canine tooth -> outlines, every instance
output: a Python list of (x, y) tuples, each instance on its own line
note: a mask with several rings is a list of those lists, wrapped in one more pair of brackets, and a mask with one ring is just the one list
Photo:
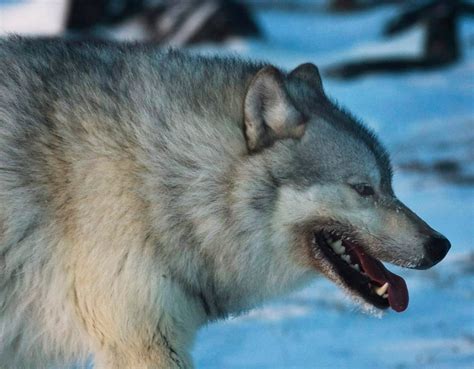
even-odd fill
[(388, 298), (388, 294), (387, 293), (382, 296), (384, 298)]
[(387, 281), (383, 286), (376, 288), (375, 289), (375, 293), (376, 291), (377, 295), (382, 296), (387, 292), (389, 285)]

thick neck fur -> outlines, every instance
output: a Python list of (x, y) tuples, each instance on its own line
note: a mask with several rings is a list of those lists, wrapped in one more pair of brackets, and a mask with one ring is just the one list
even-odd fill
[[(274, 276), (268, 274), (264, 265), (256, 265), (252, 258), (259, 259), (250, 249), (256, 249), (267, 255), (271, 236), (271, 210), (278, 192), (264, 155), (248, 155), (242, 128), (243, 120), (242, 104), (246, 82), (254, 72), (252, 68), (241, 76), (225, 81), (225, 87), (216, 84), (213, 91), (225, 91), (225, 94), (217, 94), (204, 105), (198, 98), (190, 98), (181, 91), (163, 92), (167, 95), (159, 101), (175, 101), (181, 96), (176, 111), (167, 112), (163, 120), (168, 123), (166, 127), (144, 136), (150, 155), (143, 157), (142, 164), (147, 167), (146, 175), (143, 179), (151, 217), (158, 244), (158, 253), (171, 267), (170, 274), (190, 295), (201, 303), (209, 319), (225, 316), (251, 307), (267, 296), (258, 296), (257, 291), (262, 291), (261, 283), (272, 284)], [(224, 83), (216, 72), (214, 82)], [(198, 111), (184, 108), (196, 104)], [(261, 270), (261, 276), (255, 276), (254, 270)], [(247, 280), (252, 273), (252, 280)], [(248, 252), (241, 251), (247, 248)]]
[(161, 104), (175, 107), (171, 111), (163, 106), (157, 110), (163, 112), (155, 124), (162, 126), (142, 136), (146, 150), (140, 160), (146, 170), (143, 179), (145, 196), (149, 205), (148, 209), (156, 241), (157, 262), (169, 269), (164, 271), (196, 305), (195, 313), (204, 321), (242, 312), (271, 297), (279, 295), (301, 282), (302, 275), (289, 266), (284, 240), (276, 240), (271, 226), (273, 210), (278, 190), (265, 155), (248, 155), (243, 129), (243, 102), (246, 86), (256, 70), (252, 65), (227, 79), (220, 67), (205, 71), (209, 78), (202, 95), (190, 96), (186, 92), (194, 83), (202, 83), (193, 79), (176, 81), (176, 90), (158, 92), (163, 94), (158, 100)]

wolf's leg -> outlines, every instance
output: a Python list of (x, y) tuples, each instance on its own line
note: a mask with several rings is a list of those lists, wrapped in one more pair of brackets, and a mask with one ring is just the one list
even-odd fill
[(175, 352), (173, 348), (169, 347), (163, 342), (160, 344), (156, 344), (150, 347), (143, 347), (142, 350), (137, 350), (133, 352), (120, 350), (120, 353), (114, 349), (108, 350), (97, 355), (95, 363), (94, 369), (192, 369), (192, 365), (189, 361), (182, 358)]
[[(188, 351), (199, 322), (194, 320), (191, 307), (193, 302), (184, 303), (185, 297), (184, 293), (173, 286), (154, 283), (151, 277), (148, 281), (148, 286), (154, 286), (146, 295), (152, 295), (154, 291), (159, 291), (169, 297), (164, 303), (155, 297), (148, 299), (135, 290), (130, 281), (122, 280), (119, 289), (99, 289), (91, 294), (90, 286), (77, 289), (75, 295), (76, 313), (89, 337), (91, 350), (95, 357), (96, 369), (191, 369), (192, 366)], [(182, 305), (189, 314), (181, 314), (177, 309)], [(170, 306), (166, 306), (167, 301), (178, 301)], [(143, 289), (148, 290), (145, 282)], [(125, 296), (121, 293), (127, 291)]]
[[(95, 369), (192, 369), (192, 362), (187, 351), (192, 337), (176, 326), (174, 320), (165, 314), (154, 316), (144, 311), (140, 314), (132, 308), (127, 309), (123, 306), (117, 309), (99, 310), (105, 306), (89, 306), (87, 315), (83, 314), (82, 318), (91, 341), (91, 345), (95, 359)], [(128, 315), (122, 313), (128, 311)]]

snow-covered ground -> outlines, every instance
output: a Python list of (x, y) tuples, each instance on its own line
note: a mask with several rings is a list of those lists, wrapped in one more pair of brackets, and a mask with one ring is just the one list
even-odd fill
[[(395, 189), (401, 199), (435, 228), (447, 236), (452, 244), (451, 252), (441, 264), (427, 271), (414, 271), (390, 267), (406, 279), (410, 292), (410, 305), (406, 312), (399, 314), (390, 312), (380, 319), (363, 314), (336, 288), (326, 280), (318, 280), (303, 290), (242, 316), (208, 326), (199, 333), (193, 353), (197, 369), (278, 369), (341, 368), (362, 369), (380, 368), (397, 369), (474, 369), (474, 181), (474, 22), (465, 19), (460, 26), (464, 53), (464, 60), (451, 68), (430, 72), (372, 76), (349, 82), (324, 81), (326, 91), (376, 131), (393, 155), (396, 168)], [(397, 12), (395, 7), (382, 7), (375, 10), (348, 15), (333, 15), (321, 13), (293, 13), (264, 10), (256, 14), (267, 35), (264, 41), (251, 40), (230, 42), (224, 49), (208, 46), (193, 49), (200, 52), (232, 53), (268, 60), (283, 67), (291, 68), (302, 62), (311, 61), (322, 66), (345, 58), (385, 53), (414, 55), (419, 52), (423, 31), (417, 29), (385, 42), (379, 35), (385, 21)], [(64, 9), (63, 1), (35, 1), (31, 12), (27, 2), (0, 7), (0, 33), (7, 31), (56, 33), (60, 26), (58, 17)], [(40, 16), (42, 8), (47, 16), (47, 22)], [(38, 29), (31, 28), (35, 21)]]

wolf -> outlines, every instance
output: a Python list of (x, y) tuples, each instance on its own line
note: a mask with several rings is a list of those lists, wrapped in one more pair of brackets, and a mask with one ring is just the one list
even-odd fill
[(53, 368), (93, 360), (96, 369), (193, 369), (189, 351), (197, 330), (209, 322), (242, 312), (302, 286), (318, 276), (328, 277), (366, 310), (406, 310), (409, 294), (404, 280), (384, 267), (382, 261), (409, 268), (426, 269), (441, 261), (450, 247), (449, 240), (434, 230), (397, 199), (391, 186), (392, 172), (388, 154), (372, 132), (327, 98), (317, 66), (307, 62), (288, 72), (269, 63), (229, 58), (192, 55), (178, 50), (162, 50), (152, 45), (98, 43), (12, 37), (0, 41), (0, 362), (4, 368)]

